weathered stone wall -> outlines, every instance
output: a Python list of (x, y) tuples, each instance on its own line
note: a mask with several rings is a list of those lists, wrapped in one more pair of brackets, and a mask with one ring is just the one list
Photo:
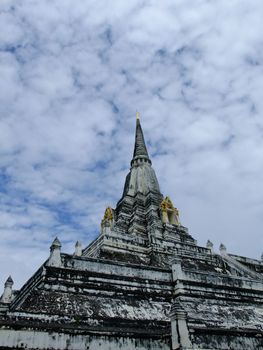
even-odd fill
[(204, 332), (203, 334), (195, 334), (195, 342), (194, 349), (208, 349), (215, 350), (213, 349), (220, 350), (230, 350), (228, 349), (235, 350), (263, 350), (263, 341), (262, 337), (250, 336), (249, 333), (245, 336), (241, 334), (235, 333), (237, 334), (231, 334), (231, 332), (223, 334), (213, 334)]
[(190, 339), (194, 349), (219, 349), (248, 350), (263, 349), (263, 288), (262, 281), (248, 277), (246, 271), (240, 270), (238, 274), (224, 259), (216, 255), (207, 256), (203, 255), (202, 259), (189, 258), (175, 259), (172, 270), (175, 283), (174, 292), (173, 308), (180, 304), (181, 309), (186, 313)]
[[(169, 317), (171, 294), (172, 296), (171, 271), (158, 268), (153, 269), (147, 266), (128, 266), (123, 263), (106, 262), (95, 259), (74, 257), (62, 254), (62, 267), (45, 266), (29, 282), (27, 287), (22, 288), (21, 298), (18, 297), (2, 320), (0, 318), (0, 346), (26, 344), (28, 348), (83, 349), (78, 344), (87, 343), (87, 349), (164, 349), (169, 348), (170, 330), (170, 321)], [(90, 334), (101, 334), (95, 337), (91, 337)], [(104, 337), (104, 333), (112, 336)], [(6, 326), (11, 329), (6, 331)], [(60, 335), (57, 329), (61, 330)]]
[(170, 350), (170, 341), (168, 336), (164, 339), (139, 338), (121, 337), (114, 335), (103, 335), (99, 336), (93, 335), (77, 335), (55, 332), (44, 332), (29, 330), (20, 330), (18, 331), (6, 329), (2, 329), (0, 332), (0, 349), (8, 348), (10, 349), (14, 348), (19, 349), (40, 349), (44, 350), (49, 349), (63, 350), (61, 349), (84, 350), (138, 350)]

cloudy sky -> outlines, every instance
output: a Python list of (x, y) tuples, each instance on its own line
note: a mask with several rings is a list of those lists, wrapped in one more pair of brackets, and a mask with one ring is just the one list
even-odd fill
[(61, 241), (65, 252), (73, 252), (76, 239), (85, 246), (97, 235), (105, 206), (114, 207), (121, 194), (133, 150), (136, 109), (140, 112), (148, 149), (164, 195), (169, 195), (181, 212), (181, 220), (201, 246), (210, 238), (217, 250), (222, 241), (230, 252), (259, 259), (263, 250), (263, 187), (262, 183), (263, 163), (263, 4), (261, 0), (194, 0), (159, 1), (137, 0), (128, 1), (21, 0), (0, 0), (0, 239), (0, 284), (11, 274), (18, 289), (49, 255), (49, 247), (56, 234)]

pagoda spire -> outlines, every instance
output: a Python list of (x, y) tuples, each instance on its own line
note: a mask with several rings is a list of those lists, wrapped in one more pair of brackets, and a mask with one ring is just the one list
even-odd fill
[(138, 192), (146, 196), (149, 192), (156, 193), (161, 196), (160, 190), (157, 178), (155, 173), (151, 165), (152, 163), (149, 157), (145, 142), (143, 133), (138, 113), (137, 111), (136, 116), (136, 124), (135, 141), (133, 157), (131, 161), (131, 168), (129, 173), (126, 178), (123, 194), (121, 200), (127, 195), (132, 196), (136, 196)]
[(140, 159), (144, 159), (151, 163), (148, 153), (144, 138), (143, 131), (140, 122), (139, 114), (140, 113), (136, 112), (136, 124), (135, 143), (133, 157), (131, 164), (132, 165), (133, 165), (135, 160)]

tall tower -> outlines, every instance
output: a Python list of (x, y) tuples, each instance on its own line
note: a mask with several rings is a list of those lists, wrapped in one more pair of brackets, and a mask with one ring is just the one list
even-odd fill
[(121, 198), (117, 204), (116, 209), (108, 208), (105, 211), (104, 217), (101, 224), (101, 233), (97, 240), (84, 250), (83, 255), (89, 257), (98, 257), (107, 259), (116, 260), (161, 266), (165, 266), (170, 264), (170, 258), (174, 253), (174, 241), (178, 242), (178, 247), (182, 244), (192, 245), (196, 244), (195, 240), (188, 234), (188, 230), (180, 224), (178, 209), (174, 207), (173, 203), (169, 197), (164, 197), (160, 191), (160, 187), (148, 153), (139, 117), (137, 116), (136, 121), (135, 142), (133, 155), (130, 165), (130, 170), (126, 178), (123, 193)]

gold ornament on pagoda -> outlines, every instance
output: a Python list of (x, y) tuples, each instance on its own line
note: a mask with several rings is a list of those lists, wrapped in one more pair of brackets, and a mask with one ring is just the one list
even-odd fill
[(160, 205), (162, 221), (164, 223), (179, 225), (180, 225), (179, 216), (179, 210), (175, 207), (174, 206), (170, 198), (168, 196), (164, 198)]
[(102, 227), (105, 226), (106, 223), (109, 223), (111, 228), (112, 226), (114, 217), (113, 210), (111, 207), (107, 207), (105, 211), (103, 219), (102, 218), (101, 225)]

